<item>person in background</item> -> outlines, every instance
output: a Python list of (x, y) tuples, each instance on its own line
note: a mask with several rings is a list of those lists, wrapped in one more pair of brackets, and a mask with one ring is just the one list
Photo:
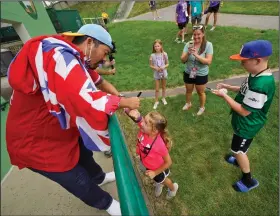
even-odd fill
[(205, 110), (206, 97), (205, 90), (207, 82), (208, 82), (209, 66), (212, 62), (213, 54), (213, 47), (212, 43), (206, 40), (205, 30), (204, 26), (201, 24), (197, 26), (193, 26), (194, 41), (188, 42), (185, 46), (181, 57), (181, 61), (186, 64), (186, 68), (184, 72), (184, 81), (186, 89), (186, 103), (182, 109), (185, 110), (189, 110), (192, 106), (191, 100), (193, 91), (195, 87), (199, 97), (200, 105), (199, 109), (197, 113), (198, 116), (203, 114)]
[[(185, 35), (185, 31), (186, 25), (188, 22), (187, 10), (187, 5), (185, 1), (183, 0), (181, 0), (177, 3), (175, 17), (175, 21), (179, 29), (179, 30), (176, 37), (175, 42), (180, 43), (180, 42), (184, 43), (185, 41), (184, 39)], [(179, 37), (181, 37), (181, 42), (179, 38)]]
[(109, 17), (109, 16), (106, 12), (102, 12), (101, 16), (103, 20), (105, 25), (107, 25)]
[(204, 8), (204, 1), (190, 1), (191, 11), (191, 19), (192, 25), (197, 25), (201, 23), (202, 17), (204, 13), (203, 14)]
[(149, 6), (152, 12), (153, 18), (155, 21), (156, 19), (156, 15), (157, 17), (157, 18), (161, 18), (159, 15), (156, 4), (156, 1), (149, 1)]
[[(192, 26), (200, 24), (202, 20), (202, 16), (204, 15), (204, 1), (190, 1), (191, 11), (191, 18)], [(193, 35), (191, 39), (193, 40)]]
[(186, 4), (185, 4), (187, 8), (185, 13), (187, 18), (187, 21), (184, 34), (186, 35), (187, 34), (188, 24), (189, 21), (191, 17), (191, 12), (190, 1), (185, 1)]
[(216, 27), (218, 16), (219, 9), (220, 5), (220, 1), (209, 1), (208, 9), (207, 10), (207, 14), (205, 22), (205, 27), (206, 29), (209, 21), (209, 19), (211, 14), (215, 14), (213, 15), (214, 17), (214, 23), (211, 29), (209, 30), (212, 31), (216, 28)]
[(162, 41), (158, 39), (154, 41), (153, 46), (153, 52), (149, 58), (150, 68), (153, 69), (155, 82), (155, 103), (153, 107), (153, 109), (157, 109), (158, 104), (159, 106), (159, 100), (158, 102), (160, 84), (162, 84), (162, 101), (164, 105), (167, 105), (167, 102), (165, 98), (166, 90), (166, 81), (168, 76), (167, 69), (168, 65), (169, 67), (168, 57), (167, 53), (163, 51), (163, 46)]

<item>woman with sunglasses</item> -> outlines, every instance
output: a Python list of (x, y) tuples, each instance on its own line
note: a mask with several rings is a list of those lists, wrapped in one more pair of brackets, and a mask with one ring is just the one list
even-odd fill
[(205, 88), (208, 81), (209, 65), (211, 64), (213, 55), (213, 48), (212, 43), (206, 40), (205, 29), (204, 25), (201, 24), (197, 26), (193, 26), (193, 34), (194, 40), (187, 43), (184, 48), (183, 52), (181, 56), (181, 61), (186, 64), (186, 68), (184, 72), (184, 81), (186, 89), (186, 103), (182, 109), (184, 110), (188, 110), (192, 107), (191, 101), (192, 93), (195, 87), (198, 94), (199, 95), (200, 105), (197, 115), (201, 115), (205, 110), (206, 95), (205, 94)]

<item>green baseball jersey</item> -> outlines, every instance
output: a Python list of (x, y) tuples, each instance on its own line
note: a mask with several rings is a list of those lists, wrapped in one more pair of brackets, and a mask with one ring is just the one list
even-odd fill
[(241, 104), (243, 108), (251, 112), (248, 116), (244, 117), (232, 110), (232, 126), (235, 134), (241, 137), (246, 139), (250, 139), (254, 137), (264, 125), (267, 119), (266, 115), (269, 109), (272, 102), (275, 91), (275, 81), (270, 69), (268, 69), (254, 76), (250, 74), (249, 77), (244, 80), (236, 97), (235, 101)]

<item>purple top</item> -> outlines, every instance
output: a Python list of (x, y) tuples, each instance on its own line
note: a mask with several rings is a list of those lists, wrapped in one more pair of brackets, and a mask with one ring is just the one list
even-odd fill
[(186, 3), (184, 1), (180, 1), (177, 5), (176, 9), (177, 17), (177, 23), (183, 23), (187, 21), (187, 19), (185, 14), (186, 6), (185, 7)]
[(210, 3), (209, 7), (214, 7), (218, 5), (219, 3), (220, 5), (220, 1), (210, 1)]

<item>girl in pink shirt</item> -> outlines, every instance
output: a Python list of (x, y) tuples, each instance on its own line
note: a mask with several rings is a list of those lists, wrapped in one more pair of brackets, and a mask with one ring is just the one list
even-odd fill
[(127, 109), (126, 113), (136, 122), (137, 122), (140, 129), (137, 136), (137, 145), (136, 152), (140, 157), (141, 162), (145, 168), (145, 174), (156, 182), (155, 195), (157, 198), (161, 195), (163, 187), (166, 186), (168, 187), (168, 192), (165, 199), (171, 199), (176, 195), (178, 188), (178, 184), (172, 182), (168, 176), (170, 173), (169, 167), (171, 166), (172, 162), (169, 153), (172, 143), (167, 130), (167, 121), (165, 117), (159, 113), (155, 111), (148, 113), (143, 119), (137, 109), (129, 111)]

